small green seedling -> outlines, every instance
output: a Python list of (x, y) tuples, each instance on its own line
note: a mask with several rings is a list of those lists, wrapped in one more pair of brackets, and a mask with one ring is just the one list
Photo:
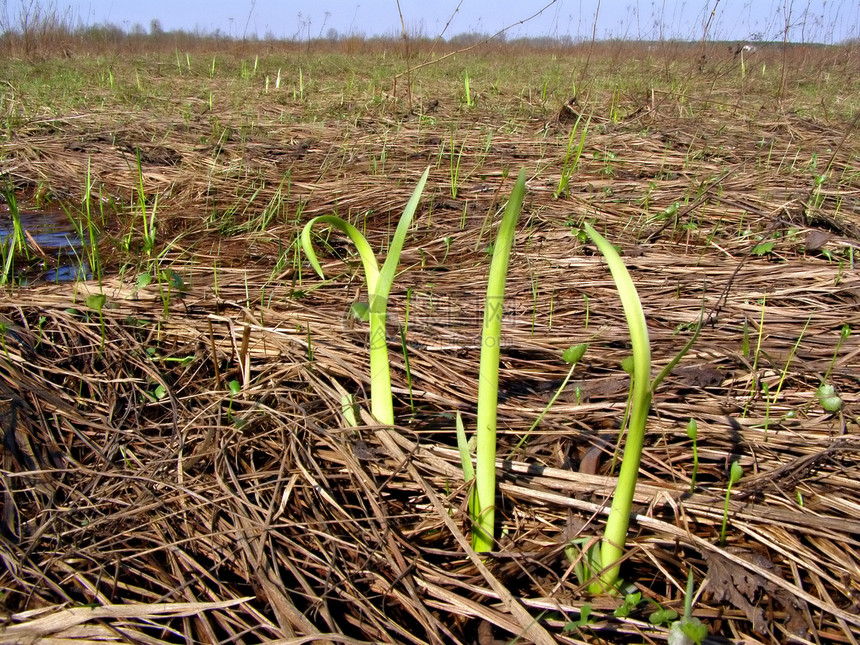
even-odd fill
[(685, 597), (684, 614), (683, 618), (671, 624), (668, 639), (668, 645), (701, 645), (708, 634), (708, 629), (699, 619), (692, 616), (692, 606), (694, 594), (693, 583), (693, 572), (691, 568), (688, 573), (688, 578)]
[(833, 385), (828, 383), (831, 374), (839, 354), (842, 344), (851, 335), (851, 327), (847, 324), (843, 324), (840, 330), (840, 334), (834, 354), (830, 362), (827, 370), (816, 393), (822, 408), (829, 413), (835, 413), (841, 410), (843, 402)]
[(575, 145), (575, 137), (583, 115), (579, 115), (570, 133), (566, 153), (558, 186), (554, 194), (556, 199), (563, 197), (567, 194), (571, 177), (578, 166), (582, 153), (591, 117), (589, 116), (583, 128), (578, 145)]
[(729, 507), (729, 502), (732, 486), (740, 480), (743, 474), (743, 470), (738, 461), (736, 459), (732, 464), (730, 470), (729, 482), (727, 488), (724, 509), (724, 514), (720, 537), (720, 545), (723, 546), (725, 542), (727, 522)]
[(774, 248), (774, 241), (761, 241), (755, 245), (751, 251), (751, 254), (755, 255), (760, 256), (768, 255), (772, 253)]
[(103, 315), (103, 309), (106, 303), (106, 296), (102, 293), (95, 294), (91, 294), (87, 297), (86, 302), (87, 307), (94, 310), (98, 313), (100, 323), (101, 339), (101, 349), (104, 349), (105, 335), (105, 327)]
[(674, 609), (668, 608), (664, 608), (655, 602), (658, 608), (658, 609), (651, 614), (648, 619), (651, 624), (656, 625), (666, 625), (678, 619), (679, 615)]
[(578, 619), (568, 622), (564, 625), (563, 630), (565, 632), (579, 631), (588, 626), (593, 620), (591, 616), (593, 609), (590, 603), (585, 603), (580, 609), (580, 616)]
[(37, 327), (38, 332), (37, 341), (35, 345), (36, 349), (40, 345), (43, 339), (43, 333), (44, 327), (47, 321), (47, 316), (40, 316), (38, 322), (38, 329)]
[(688, 423), (686, 431), (688, 438), (692, 440), (693, 460), (693, 467), (691, 477), (690, 491), (692, 494), (695, 490), (695, 486), (699, 463), (698, 459), (697, 444), (697, 437), (698, 427), (695, 419), (691, 418)]
[(393, 401), (385, 326), (388, 300), (405, 239), (429, 174), (429, 166), (421, 177), (401, 217), (390, 245), (386, 259), (381, 270), (367, 240), (355, 226), (334, 215), (324, 215), (313, 218), (305, 226), (301, 234), (302, 247), (312, 266), (320, 277), (324, 276), (312, 244), (311, 232), (315, 224), (328, 224), (346, 234), (354, 244), (361, 258), (364, 270), (369, 302), (370, 336), (371, 406), (372, 415), (383, 425), (394, 425)]
[(235, 379), (228, 382), (228, 388), (230, 393), (230, 397), (228, 407), (228, 417), (232, 416), (232, 405), (234, 397), (240, 393), (241, 389), (241, 385), (238, 380)]
[(445, 246), (445, 253), (441, 263), (444, 264), (449, 254), (452, 242), (453, 242), (453, 236), (447, 236), (443, 239)]
[(519, 449), (535, 429), (566, 387), (572, 375), (577, 363), (581, 360), (588, 347), (587, 343), (568, 347), (563, 353), (562, 357), (565, 362), (570, 365), (570, 369), (561, 384), (544, 409), (537, 418), (529, 429), (523, 436), (515, 447), (515, 451)]
[(613, 611), (613, 615), (618, 618), (627, 618), (636, 608), (640, 604), (642, 600), (641, 592), (636, 592), (626, 594), (622, 605), (617, 608)]
[(471, 93), (470, 84), (470, 78), (467, 72), (464, 79), (465, 98), (467, 107), (472, 108), (474, 105)]

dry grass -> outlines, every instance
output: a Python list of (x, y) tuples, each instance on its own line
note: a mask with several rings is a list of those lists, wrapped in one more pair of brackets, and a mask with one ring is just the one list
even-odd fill
[[(305, 101), (226, 78), (175, 77), (154, 61), (146, 71), (171, 102), (98, 90), (104, 107), (42, 114), (32, 105), (4, 140), (0, 171), (25, 192), (79, 204), (89, 167), (100, 195), (126, 207), (108, 215), (100, 251), (108, 274), (104, 281), (8, 289), (0, 300), (3, 463), (2, 597), (8, 626), (0, 641), (35, 633), (93, 641), (176, 642), (489, 643), (522, 635), (533, 642), (662, 642), (668, 630), (648, 623), (654, 604), (643, 604), (627, 618), (612, 617), (617, 598), (587, 598), (562, 551), (567, 539), (599, 535), (613, 485), (611, 470), (628, 384), (619, 362), (628, 354), (625, 322), (603, 260), (570, 231), (587, 217), (622, 247), (643, 301), (657, 364), (666, 364), (691, 332), (704, 301), (709, 321), (695, 347), (655, 396), (624, 577), (661, 606), (681, 609), (688, 569), (694, 572), (698, 593), (694, 613), (710, 627), (710, 641), (856, 643), (860, 637), (860, 465), (857, 333), (842, 343), (829, 377), (845, 400), (841, 413), (825, 414), (814, 395), (834, 356), (842, 325), (860, 330), (858, 137), (838, 100), (858, 82), (846, 71), (823, 107), (805, 98), (806, 66), (779, 107), (772, 86), (750, 79), (740, 95), (725, 60), (678, 91), (661, 75), (669, 63), (654, 60), (646, 91), (604, 92), (592, 59), (593, 87), (574, 104), (544, 103), (518, 86), (482, 90), (475, 110), (461, 108), (455, 81), (426, 78), (412, 115), (382, 90), (363, 99), (327, 91), (343, 80), (333, 71)], [(291, 244), (307, 217), (333, 212), (350, 217), (379, 249), (426, 165), (434, 168), (389, 306), (393, 320), (407, 321), (412, 410), (399, 338), (392, 327), (391, 354), (401, 427), (352, 426), (342, 406), (346, 393), (364, 410), (368, 388), (366, 330), (346, 313), (362, 291), (355, 258), (333, 237), (324, 283), (294, 265)], [(511, 268), (500, 380), (500, 554), (482, 563), (464, 542), (466, 490), (454, 445), (453, 412), (473, 419), (490, 224), (523, 164), (531, 175)], [(186, 286), (166, 301), (156, 282), (137, 290), (136, 279), (152, 262), (120, 247), (140, 217), (133, 212), (138, 148), (150, 208), (158, 194), (160, 267), (181, 274)], [(519, 454), (509, 454), (563, 377), (562, 349), (585, 340), (592, 344), (572, 384)], [(574, 109), (594, 116), (582, 162), (566, 199), (554, 199)], [(728, 544), (718, 546), (728, 466), (736, 459), (746, 472), (732, 493)], [(692, 452), (684, 427), (691, 416), (699, 421), (700, 472), (691, 495)], [(463, 151), (458, 198), (451, 198), (450, 141)], [(586, 601), (595, 608), (591, 625), (565, 633)], [(85, 297), (101, 290), (107, 295), (103, 325)], [(591, 449), (601, 452), (597, 472), (580, 472)], [(676, 200), (681, 203), (676, 222), (655, 217)], [(751, 253), (761, 238), (775, 242), (770, 255)], [(831, 171), (816, 197), (813, 177)], [(235, 102), (201, 99), (210, 90)], [(106, 606), (82, 618), (83, 605)], [(276, 214), (261, 226), (267, 204)]]

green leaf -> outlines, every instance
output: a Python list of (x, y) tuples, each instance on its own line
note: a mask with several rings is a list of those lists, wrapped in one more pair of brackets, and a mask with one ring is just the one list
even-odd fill
[(368, 322), (370, 318), (370, 309), (367, 303), (363, 302), (354, 302), (350, 308), (350, 316), (363, 322)]
[(683, 620), (678, 623), (682, 632), (694, 643), (697, 645), (701, 645), (708, 634), (708, 628), (698, 618), (689, 618)]
[(592, 612), (592, 607), (590, 603), (585, 603), (580, 609), (580, 617), (574, 621), (570, 621), (563, 626), (563, 631), (568, 632), (578, 630), (586, 626), (590, 623), (590, 616)]
[(680, 206), (679, 202), (675, 202), (669, 206), (664, 210), (662, 214), (662, 218), (666, 219), (675, 217), (677, 214)]
[(182, 276), (172, 269), (170, 269), (163, 272), (162, 276), (168, 283), (171, 288), (183, 291), (186, 289), (186, 285)]
[(166, 388), (162, 385), (158, 385), (153, 392), (156, 399), (161, 400), (166, 396)]
[(621, 365), (622, 369), (628, 374), (632, 376), (634, 373), (634, 358), (632, 355), (626, 357), (622, 360)]
[(563, 352), (562, 359), (568, 364), (572, 365), (579, 362), (588, 348), (588, 344), (584, 343), (570, 347)]
[(623, 618), (629, 616), (630, 614), (637, 606), (641, 601), (641, 592), (634, 592), (636, 593), (627, 594), (622, 605), (615, 609), (613, 613), (615, 617)]
[(456, 433), (458, 450), (460, 455), (465, 482), (471, 482), (474, 478), (474, 470), (472, 462), (472, 457), (469, 448), (464, 426), (459, 410), (456, 415)]
[(842, 407), (843, 402), (840, 396), (838, 395), (834, 386), (829, 384), (823, 384), (818, 388), (817, 395), (822, 407), (826, 412), (833, 413), (838, 412)]
[(754, 255), (762, 256), (768, 254), (772, 253), (774, 246), (774, 241), (769, 241), (767, 242), (760, 242), (754, 246), (751, 252)]
[(87, 297), (86, 302), (87, 307), (88, 307), (99, 312), (101, 312), (106, 302), (106, 296), (103, 294), (92, 294)]
[(672, 609), (666, 609), (660, 608), (649, 616), (649, 622), (654, 625), (662, 625), (667, 624), (678, 619), (678, 612)]
[(140, 289), (144, 288), (149, 285), (152, 281), (152, 275), (149, 273), (143, 273), (138, 276), (136, 283), (137, 288)]
[(688, 423), (686, 431), (688, 438), (692, 440), (696, 440), (697, 436), (697, 423), (695, 419), (691, 418)]
[(732, 485), (738, 482), (741, 478), (743, 474), (743, 469), (736, 459), (731, 465), (730, 474), (730, 481)]
[(241, 390), (241, 385), (238, 380), (231, 380), (228, 384), (229, 392), (234, 396), (238, 394)]

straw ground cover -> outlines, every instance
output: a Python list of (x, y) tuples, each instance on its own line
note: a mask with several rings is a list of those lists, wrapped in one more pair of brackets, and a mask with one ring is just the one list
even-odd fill
[[(45, 285), (32, 261), (25, 265), (30, 286), (6, 285), (0, 305), (3, 516), (0, 583), (8, 636), (40, 634), (142, 641), (441, 642), (663, 642), (669, 635), (666, 609), (682, 615), (689, 574), (696, 592), (690, 614), (707, 625), (712, 641), (854, 643), (860, 635), (860, 469), (858, 433), (860, 170), (858, 160), (856, 51), (846, 48), (791, 50), (786, 84), (780, 96), (781, 52), (764, 48), (741, 70), (727, 49), (714, 47), (700, 69), (687, 52), (608, 45), (591, 55), (586, 78), (577, 50), (458, 56), (418, 71), (408, 109), (399, 54), (290, 51), (100, 56), (11, 61), (3, 94), (0, 172), (24, 208), (59, 202), (99, 237), (100, 281)], [(607, 265), (583, 233), (587, 221), (620, 249), (644, 306), (655, 371), (667, 364), (693, 332), (705, 300), (705, 326), (694, 347), (654, 394), (621, 575), (641, 596), (592, 595), (576, 578), (565, 548), (574, 540), (585, 546), (601, 537), (616, 477), (629, 380), (620, 363), (630, 354), (626, 324)], [(455, 413), (474, 428), (482, 307), (495, 227), (521, 167), (529, 179), (507, 278), (499, 377), (496, 553), (482, 559), (468, 545), (468, 497), (455, 440)], [(405, 244), (387, 307), (396, 427), (368, 424), (370, 386), (367, 325), (349, 314), (353, 303), (366, 301), (360, 259), (345, 238), (322, 234), (314, 241), (325, 278), (318, 278), (299, 252), (298, 235), (312, 217), (337, 214), (362, 232), (381, 263), (408, 199), (427, 165), (431, 172)], [(514, 450), (568, 373), (562, 350), (581, 343), (590, 345), (570, 382), (522, 447)], [(573, 126), (579, 117), (589, 128), (566, 195), (556, 199)], [(834, 387), (842, 406), (827, 412), (817, 396), (823, 381)], [(725, 545), (719, 542), (732, 463), (744, 471), (730, 489)], [(698, 468), (692, 493), (693, 446), (685, 428), (696, 419)], [(81, 606), (104, 605), (84, 626)], [(467, 67), (472, 107), (462, 98)], [(452, 198), (452, 156), (459, 167)]]

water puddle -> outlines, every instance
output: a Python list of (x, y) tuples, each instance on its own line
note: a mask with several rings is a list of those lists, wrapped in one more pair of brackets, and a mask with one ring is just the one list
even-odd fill
[[(91, 273), (86, 257), (86, 247), (66, 213), (61, 211), (19, 210), (19, 216), (27, 251), (16, 250), (12, 263), (8, 269), (11, 274), (8, 278), (25, 285), (37, 282), (65, 282), (91, 278)], [(4, 250), (1, 258), (0, 273), (6, 271), (8, 252), (15, 235), (14, 222), (6, 204), (0, 204), (0, 245)]]

